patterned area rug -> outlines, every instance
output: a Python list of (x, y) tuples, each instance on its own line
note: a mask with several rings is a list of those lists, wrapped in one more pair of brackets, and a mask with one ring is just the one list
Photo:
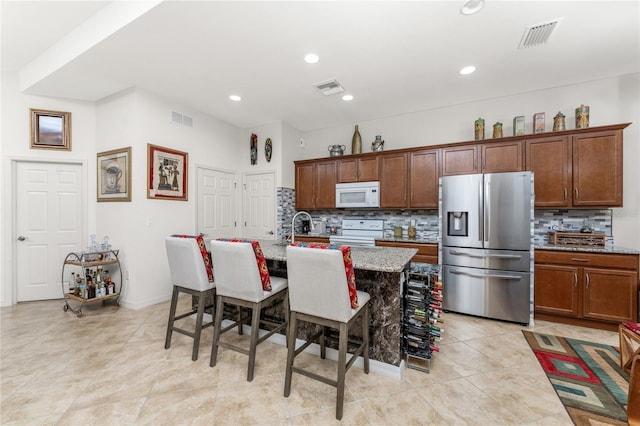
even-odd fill
[(627, 425), (626, 409), (629, 377), (620, 369), (620, 357), (617, 348), (607, 345), (522, 330), (524, 335), (573, 422), (577, 425), (607, 424), (614, 425)]

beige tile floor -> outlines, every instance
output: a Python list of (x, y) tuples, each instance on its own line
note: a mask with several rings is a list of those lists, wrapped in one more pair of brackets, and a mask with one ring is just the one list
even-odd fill
[[(221, 347), (216, 368), (208, 367), (213, 330), (209, 327), (203, 335), (198, 360), (191, 362), (191, 339), (175, 333), (171, 349), (164, 349), (168, 302), (137, 311), (96, 304), (85, 306), (82, 319), (62, 309), (63, 302), (59, 300), (27, 303), (1, 308), (0, 399), (0, 425), (116, 425), (139, 424), (170, 425), (186, 424), (221, 425), (265, 424), (272, 425), (340, 424), (335, 419), (335, 388), (294, 374), (290, 398), (283, 398), (284, 370), (286, 351), (283, 346), (268, 341), (259, 346), (254, 381), (246, 382), (247, 357)], [(444, 333), (441, 350), (432, 361), (430, 374), (408, 368), (400, 380), (373, 373), (366, 375), (355, 366), (347, 373), (343, 424), (348, 425), (500, 425), (523, 424), (552, 425), (572, 424), (523, 337), (519, 325), (454, 314), (444, 314)], [(616, 333), (539, 321), (532, 330), (618, 346)], [(324, 372), (332, 371), (335, 362), (304, 354), (298, 359)], [(230, 333), (228, 339), (241, 340), (247, 338)], [(187, 306), (190, 298), (181, 298), (181, 305)]]

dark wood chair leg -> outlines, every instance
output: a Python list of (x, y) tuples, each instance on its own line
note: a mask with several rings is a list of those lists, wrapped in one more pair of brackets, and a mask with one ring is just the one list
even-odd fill
[(297, 330), (297, 316), (296, 312), (292, 311), (289, 317), (289, 328), (287, 334), (287, 342), (288, 346), (285, 376), (284, 396), (287, 397), (290, 395), (291, 388), (292, 372), (292, 368), (294, 360), (296, 347), (295, 346)]
[(253, 380), (255, 364), (255, 360), (257, 348), (257, 345), (259, 334), (260, 317), (262, 305), (260, 302), (253, 307), (252, 311), (251, 333), (249, 353), (249, 360), (247, 376), (247, 381), (251, 382)]
[(200, 293), (197, 297), (198, 297), (197, 311), (196, 318), (196, 326), (194, 334), (194, 340), (192, 354), (192, 361), (196, 361), (198, 357), (200, 339), (202, 328), (203, 319), (205, 303), (205, 297), (204, 293)]
[(177, 308), (178, 294), (179, 292), (177, 287), (173, 286), (172, 298), (171, 302), (167, 328), (165, 343), (165, 349), (169, 349), (171, 344), (172, 334), (175, 318), (176, 306)]
[(223, 301), (223, 297), (218, 295), (217, 298), (215, 317), (214, 330), (214, 334), (211, 353), (210, 363), (210, 367), (215, 367), (217, 360), (217, 356), (220, 336), (221, 324), (222, 326), (223, 308), (224, 304)]
[(348, 340), (348, 327), (347, 323), (340, 323), (339, 334), (339, 343), (338, 366), (337, 389), (336, 414), (336, 419), (341, 420), (343, 416), (344, 393), (346, 370), (346, 360)]
[(363, 345), (364, 345), (363, 353), (364, 367), (364, 371), (367, 375), (369, 372), (369, 304), (368, 301), (363, 309), (362, 326)]

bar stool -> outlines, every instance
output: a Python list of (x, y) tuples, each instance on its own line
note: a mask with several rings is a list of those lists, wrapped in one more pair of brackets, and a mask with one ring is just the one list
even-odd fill
[[(352, 308), (345, 270), (346, 266), (341, 250), (287, 246), (287, 266), (289, 285), (290, 313), (289, 328), (287, 337), (288, 349), (284, 393), (285, 398), (290, 395), (292, 375), (295, 372), (330, 385), (337, 388), (336, 419), (341, 420), (343, 413), (345, 377), (348, 370), (361, 354), (364, 359), (364, 372), (369, 373), (369, 293), (357, 291), (357, 308)], [(339, 330), (338, 368), (337, 379), (322, 376), (294, 365), (295, 358), (313, 342), (320, 341), (321, 358), (325, 359), (325, 326)], [(359, 316), (362, 322), (362, 343), (357, 347), (348, 362), (346, 358), (348, 346), (348, 331)], [(313, 323), (321, 326), (321, 330), (296, 349), (297, 320)]]
[(626, 374), (631, 374), (631, 366), (634, 356), (640, 355), (640, 323), (622, 322), (619, 326), (620, 359), (620, 366)]
[[(239, 352), (249, 356), (247, 376), (247, 381), (253, 381), (257, 345), (261, 343), (275, 333), (286, 330), (289, 312), (287, 289), (287, 279), (278, 277), (269, 276), (265, 261), (259, 270), (256, 248), (261, 253), (258, 242), (221, 241), (213, 240), (210, 244), (214, 268), (216, 275), (216, 286), (217, 292), (215, 325), (210, 364), (211, 368), (216, 365), (219, 346)], [(240, 326), (248, 321), (248, 316), (239, 319), (222, 329), (223, 310), (225, 303), (252, 309), (250, 345), (248, 349), (220, 341), (220, 336), (236, 326)], [(284, 321), (280, 323), (260, 319), (262, 309), (281, 298), (284, 309)], [(275, 328), (259, 338), (259, 328), (262, 323)], [(271, 290), (265, 290), (260, 272), (261, 268), (264, 276), (270, 282)]]
[[(211, 295), (211, 299), (215, 299), (215, 286), (209, 265), (209, 272), (207, 268), (208, 259), (204, 261), (204, 256), (208, 256), (201, 236), (167, 236), (165, 240), (166, 249), (173, 286), (173, 290), (165, 342), (165, 350), (170, 348), (173, 331), (186, 335), (193, 338), (192, 361), (197, 360), (201, 333), (202, 329), (213, 326), (214, 322), (203, 323), (203, 313), (213, 305), (205, 306), (206, 295)], [(181, 292), (197, 297), (198, 303), (190, 311), (176, 316), (177, 302)], [(194, 332), (174, 326), (174, 321), (196, 314), (196, 323)]]

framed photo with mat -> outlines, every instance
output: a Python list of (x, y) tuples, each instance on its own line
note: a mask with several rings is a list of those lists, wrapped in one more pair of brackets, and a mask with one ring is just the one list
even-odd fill
[(113, 201), (120, 202), (131, 202), (131, 147), (102, 152), (97, 154), (97, 202), (103, 202)]
[(184, 201), (188, 201), (188, 153), (180, 151), (149, 144), (147, 144), (147, 168), (147, 198)]

